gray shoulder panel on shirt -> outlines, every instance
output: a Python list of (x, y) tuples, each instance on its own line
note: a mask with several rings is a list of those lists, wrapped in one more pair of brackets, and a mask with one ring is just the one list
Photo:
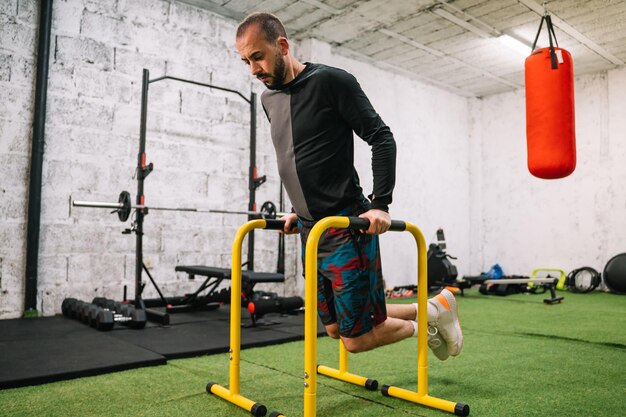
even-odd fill
[(271, 135), (277, 156), (278, 167), (279, 173), (291, 202), (297, 214), (302, 217), (312, 220), (298, 176), (295, 159), (293, 135), (291, 116), (290, 95), (280, 91), (267, 90), (262, 93), (261, 100), (271, 122)]

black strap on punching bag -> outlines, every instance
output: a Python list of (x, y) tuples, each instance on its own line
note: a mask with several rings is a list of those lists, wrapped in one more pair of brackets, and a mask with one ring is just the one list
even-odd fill
[[(546, 13), (542, 17), (539, 28), (532, 46), (532, 51), (534, 51), (541, 31), (544, 20), (546, 21), (546, 25), (548, 32), (550, 48), (551, 64), (552, 69), (558, 69), (558, 63), (554, 46), (558, 47), (558, 43), (550, 15)], [(554, 42), (552, 41), (554, 36)]]

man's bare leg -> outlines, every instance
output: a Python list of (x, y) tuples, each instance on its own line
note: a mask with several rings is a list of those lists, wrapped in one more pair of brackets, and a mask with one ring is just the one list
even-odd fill
[[(428, 309), (429, 335), (429, 346), (440, 360), (446, 360), (450, 353), (455, 356), (459, 354), (462, 348), (463, 340), (462, 334), (458, 320), (456, 301), (453, 294), (445, 290), (429, 301)], [(347, 350), (354, 353), (366, 351), (402, 340), (417, 334), (417, 304), (388, 304), (387, 309), (387, 319), (379, 325), (374, 327), (371, 331), (355, 338), (349, 338), (341, 337)], [(337, 324), (326, 325), (328, 335), (336, 339), (340, 337)], [(438, 329), (440, 324), (444, 325), (446, 334), (440, 335)], [(453, 343), (450, 350), (445, 340)], [(430, 329), (432, 325), (434, 332)], [(445, 319), (445, 323), (440, 322)]]
[(414, 335), (414, 326), (409, 320), (405, 320), (389, 317), (384, 322), (376, 326), (369, 332), (355, 338), (347, 338), (341, 337), (347, 350), (353, 353), (361, 352), (373, 349), (382, 346), (400, 341)]
[(404, 320), (411, 320), (416, 321), (416, 308), (414, 304), (386, 304), (387, 313), (388, 317), (398, 318)]
[[(387, 306), (387, 320), (375, 327), (369, 332), (355, 338), (349, 338), (341, 337), (347, 350), (353, 353), (367, 351), (382, 346), (400, 341), (414, 335), (415, 329), (414, 321), (416, 316), (416, 310), (414, 304), (392, 304)], [(337, 322), (329, 325), (325, 326), (327, 334), (331, 337), (336, 339), (340, 337)]]

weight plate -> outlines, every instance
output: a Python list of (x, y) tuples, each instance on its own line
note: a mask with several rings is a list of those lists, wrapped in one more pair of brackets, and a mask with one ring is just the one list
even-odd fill
[(122, 207), (116, 210), (118, 215), (118, 217), (121, 222), (125, 222), (129, 218), (131, 211), (131, 197), (129, 191), (122, 191), (119, 196), (118, 202), (122, 204)]
[(270, 201), (267, 201), (262, 204), (261, 208), (261, 212), (262, 216), (266, 219), (275, 219), (277, 215), (277, 211), (276, 207), (274, 203)]

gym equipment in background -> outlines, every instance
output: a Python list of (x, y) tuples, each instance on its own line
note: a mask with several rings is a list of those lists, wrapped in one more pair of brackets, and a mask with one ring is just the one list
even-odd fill
[[(542, 294), (549, 291), (551, 296), (543, 300), (545, 304), (560, 304), (564, 297), (556, 295), (556, 289), (563, 288), (566, 279), (564, 270), (556, 268), (537, 268), (533, 270), (530, 277), (518, 275), (504, 275), (502, 268), (499, 264), (494, 264), (488, 272), (484, 272), (478, 276), (464, 276), (457, 282), (457, 286), (462, 290), (470, 287), (476, 284), (480, 284), (479, 290), (480, 294), (489, 295), (506, 296), (519, 293)], [(558, 277), (551, 276), (550, 273), (558, 272)], [(539, 273), (547, 273), (546, 275)]]
[(585, 266), (583, 267), (572, 270), (567, 276), (564, 283), (565, 287), (571, 292), (576, 293), (588, 293), (596, 289), (602, 281), (600, 273), (591, 267)]
[(446, 243), (443, 229), (439, 228), (436, 232), (437, 239), (437, 243), (430, 243), (427, 254), (428, 272), (428, 291), (436, 291), (446, 286), (456, 286), (456, 281), (458, 274), (456, 266), (451, 263), (449, 259), (458, 259), (446, 253)]
[[(340, 341), (340, 369), (335, 369), (317, 364), (317, 263), (319, 238), (330, 227), (362, 230), (369, 228), (369, 220), (360, 218), (335, 216), (322, 219), (313, 227), (307, 240), (305, 251), (305, 292), (304, 417), (316, 417), (317, 373), (332, 377), (371, 389), (376, 389), (378, 384), (368, 378), (348, 372), (348, 355), (344, 345)], [(430, 396), (428, 392), (427, 302), (428, 290), (426, 242), (421, 232), (414, 224), (402, 221), (392, 220), (389, 231), (406, 231), (412, 234), (417, 244), (418, 324), (417, 353), (417, 392), (392, 386), (384, 385), (381, 390), (383, 395), (402, 399), (463, 416), (469, 415), (470, 407), (466, 404), (454, 402)], [(267, 412), (267, 406), (240, 395), (241, 311), (240, 305), (241, 299), (237, 294), (241, 292), (242, 287), (241, 256), (243, 238), (254, 229), (282, 230), (285, 222), (278, 220), (260, 219), (250, 221), (239, 228), (232, 247), (230, 339), (229, 388), (213, 382), (207, 384), (206, 391), (234, 404), (246, 410), (255, 416), (264, 416)], [(271, 417), (282, 416), (279, 412), (271, 412)]]
[[(555, 289), (560, 290), (566, 290), (566, 280), (567, 276), (564, 270), (557, 268), (536, 268), (531, 272), (530, 279), (533, 280), (539, 278), (554, 278), (550, 273), (556, 273), (559, 275), (559, 279)], [(527, 285), (531, 288), (534, 286), (532, 282)]]
[(487, 272), (483, 272), (477, 276), (473, 276), (463, 275), (459, 280), (458, 278), (453, 287), (460, 289), (462, 297), (464, 294), (464, 290), (470, 288), (474, 285), (479, 284), (483, 284), (486, 280), (493, 279), (497, 279), (501, 278), (504, 274), (502, 269), (500, 265), (496, 263)]
[[(526, 124), (528, 168), (531, 174), (541, 179), (554, 179), (566, 177), (574, 171), (576, 163), (575, 123), (573, 64), (570, 53), (564, 49), (559, 48), (550, 15), (546, 12), (542, 17), (536, 37), (532, 47), (532, 54), (525, 59)], [(547, 27), (550, 47), (534, 50), (544, 21)]]
[(251, 317), (251, 323), (248, 327), (255, 327), (261, 325), (266, 325), (279, 324), (276, 321), (262, 320), (265, 315), (270, 313), (287, 314), (296, 314), (301, 311), (305, 301), (300, 296), (286, 297), (280, 297), (277, 293), (271, 292), (258, 291), (253, 293), (252, 297), (244, 300), (247, 304), (247, 309)]
[(141, 329), (145, 327), (147, 321), (146, 312), (142, 309), (136, 309), (133, 305), (117, 302), (105, 298), (97, 297), (90, 303), (71, 298), (67, 298), (62, 301), (62, 312), (65, 317), (76, 319), (101, 331), (107, 331), (112, 330), (115, 324), (120, 324), (135, 329)]
[[(206, 278), (195, 292), (176, 297), (169, 296), (166, 298), (159, 291), (159, 298), (151, 299), (143, 299), (144, 304), (147, 308), (164, 307), (166, 313), (172, 313), (196, 310), (213, 310), (219, 307), (220, 304), (229, 302), (230, 298), (230, 289), (224, 288), (218, 291), (217, 288), (223, 281), (230, 279), (230, 269), (204, 266), (176, 266), (174, 271), (187, 273), (190, 280), (195, 280), (195, 276), (204, 276)], [(152, 281), (153, 279), (150, 272), (146, 268), (145, 272)]]
[(271, 201), (267, 201), (262, 204), (260, 211), (243, 211), (216, 209), (189, 207), (175, 207), (159, 206), (137, 205), (132, 205), (129, 191), (122, 191), (118, 198), (118, 202), (81, 201), (75, 200), (70, 201), (73, 207), (79, 207), (100, 208), (113, 209), (112, 213), (117, 213), (119, 220), (125, 222), (130, 216), (132, 210), (142, 210), (147, 214), (150, 210), (163, 211), (193, 212), (200, 213), (229, 214), (247, 215), (255, 218), (259, 217), (273, 219), (287, 214), (288, 213), (277, 212), (275, 204)]
[(560, 304), (564, 297), (556, 295), (556, 288), (560, 278), (538, 278), (516, 277), (511, 278), (489, 279), (483, 281), (479, 290), (482, 294), (489, 295), (495, 295), (504, 296), (519, 293), (525, 293), (540, 294), (550, 291), (550, 298), (545, 298), (543, 302), (550, 305), (555, 304)]
[[(172, 306), (163, 294), (143, 261), (143, 251), (144, 219), (150, 210), (185, 211), (199, 212), (203, 209), (182, 207), (162, 207), (146, 205), (144, 191), (144, 181), (154, 168), (153, 163), (147, 163), (146, 142), (149, 85), (163, 80), (170, 80), (235, 94), (241, 98), (250, 105), (250, 162), (248, 180), (249, 196), (248, 211), (238, 212), (226, 210), (204, 210), (208, 212), (222, 213), (247, 214), (249, 220), (266, 215), (256, 211), (256, 189), (266, 181), (266, 176), (257, 176), (256, 159), (256, 93), (251, 92), (249, 98), (238, 91), (231, 89), (170, 76), (164, 76), (150, 80), (148, 69), (143, 69), (140, 121), (139, 149), (135, 174), (137, 181), (137, 193), (134, 206), (131, 202), (130, 193), (123, 191), (119, 196), (117, 203), (86, 202), (73, 201), (73, 206), (112, 208), (120, 220), (124, 222), (132, 215), (132, 223), (130, 228), (124, 229), (123, 234), (136, 234), (135, 265), (135, 298), (131, 301), (137, 308), (145, 311), (149, 319), (165, 325), (169, 324), (169, 312), (146, 308), (142, 295), (145, 285), (143, 281), (144, 271), (155, 288), (159, 297), (158, 306)], [(250, 233), (248, 240), (248, 253), (245, 265), (250, 272), (254, 270), (254, 234)], [(276, 216), (276, 205), (267, 201), (262, 209), (267, 211), (268, 217)], [(197, 302), (200, 288), (194, 295), (193, 302)], [(183, 302), (190, 301), (187, 296), (183, 296)]]
[(620, 294), (626, 294), (626, 253), (622, 253), (615, 256), (608, 261), (604, 269), (602, 276), (607, 287), (613, 292)]
[[(254, 291), (255, 284), (266, 283), (285, 283), (284, 273), (268, 273), (249, 271), (242, 271), (242, 289), (241, 294), (243, 306), (247, 307), (251, 315), (252, 327), (256, 326), (257, 320), (266, 314), (272, 312), (289, 314), (302, 307), (303, 303), (301, 297), (279, 297), (276, 293), (258, 292)], [(168, 312), (186, 311), (194, 309), (205, 309), (209, 303), (228, 303), (231, 299), (230, 289), (222, 289), (217, 293), (216, 289), (224, 279), (231, 279), (231, 270), (200, 265), (179, 266), (174, 269), (179, 272), (187, 273), (189, 279), (193, 280), (197, 276), (207, 277), (195, 293), (187, 295), (179, 299), (168, 297), (165, 307)], [(154, 300), (144, 300), (147, 306), (164, 306), (163, 300), (156, 299)], [(259, 300), (260, 305), (256, 308), (249, 304)], [(205, 290), (209, 292), (202, 297), (200, 293)], [(271, 298), (272, 303), (264, 301)], [(297, 299), (301, 299), (298, 306)]]

